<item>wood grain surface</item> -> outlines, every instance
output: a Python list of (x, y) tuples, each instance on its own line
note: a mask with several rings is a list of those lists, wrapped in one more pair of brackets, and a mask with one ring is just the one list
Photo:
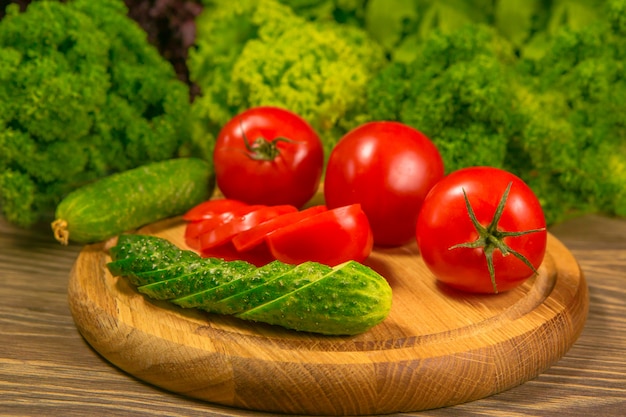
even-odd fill
[[(366, 415), (429, 409), (472, 401), (516, 386), (539, 374), (564, 355), (580, 334), (586, 318), (588, 305), (587, 285), (573, 255), (550, 234), (546, 258), (537, 275), (516, 289), (497, 295), (466, 295), (440, 286), (423, 264), (414, 243), (398, 248), (374, 251), (366, 262), (390, 281), (394, 296), (391, 313), (385, 321), (367, 332), (353, 337), (324, 337), (178, 307), (165, 302), (152, 302), (136, 291), (125, 278), (112, 277), (105, 266), (110, 260), (106, 247), (116, 240), (87, 246), (80, 254), (72, 271), (69, 286), (70, 307), (79, 330), (90, 344), (108, 360), (139, 379), (178, 393), (234, 407), (282, 413), (318, 415)], [(170, 219), (142, 229), (139, 233), (152, 234), (165, 238), (186, 249), (183, 236), (185, 224), (181, 219)]]
[[(54, 241), (48, 225), (41, 225), (31, 230), (22, 230), (0, 220), (0, 386), (0, 415), (25, 416), (84, 416), (89, 415), (132, 416), (264, 416), (273, 414), (226, 407), (184, 397), (155, 387), (129, 375), (106, 361), (86, 343), (77, 330), (69, 310), (67, 293), (70, 270), (83, 246), (77, 245), (63, 247)], [(594, 216), (585, 216), (551, 228), (551, 232), (571, 250), (586, 276), (590, 295), (589, 314), (584, 330), (572, 348), (559, 361), (537, 377), (517, 387), (483, 399), (455, 406), (415, 413), (397, 413), (398, 416), (477, 416), (481, 415), (500, 416), (621, 416), (626, 406), (626, 301), (626, 220)]]

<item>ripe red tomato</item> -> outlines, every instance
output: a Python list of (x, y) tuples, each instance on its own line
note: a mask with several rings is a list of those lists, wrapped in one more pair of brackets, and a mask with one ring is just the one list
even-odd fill
[(211, 200), (199, 204), (191, 209), (183, 215), (183, 219), (188, 221), (184, 235), (187, 245), (194, 249), (200, 249), (200, 237), (208, 233), (212, 232), (217, 228), (225, 224), (235, 220), (249, 213), (267, 207), (262, 205), (248, 205), (244, 203), (240, 203), (233, 200), (220, 199), (218, 200)]
[[(437, 279), (459, 290), (477, 293), (489, 293), (506, 291), (519, 285), (533, 275), (543, 260), (546, 249), (547, 235), (545, 218), (539, 201), (533, 192), (521, 179), (509, 172), (491, 167), (470, 167), (453, 172), (433, 187), (425, 200), (417, 222), (416, 233), (417, 243), (424, 262)], [(493, 267), (492, 274), (489, 268), (490, 261)]]
[(278, 260), (286, 263), (297, 264), (309, 261), (313, 261), (332, 266), (351, 260), (361, 262), (367, 258), (371, 252), (373, 244), (373, 235), (366, 216), (359, 204), (355, 204), (321, 212), (290, 225), (279, 228), (266, 236), (266, 241), (273, 256)]
[(268, 235), (283, 227), (290, 225), (327, 210), (326, 206), (320, 205), (316, 205), (300, 211), (286, 213), (272, 218), (250, 229), (243, 231), (231, 239), (234, 246), (239, 252), (244, 252), (264, 243)]
[(208, 220), (217, 216), (227, 215), (240, 209), (249, 209), (249, 205), (238, 200), (222, 199), (212, 199), (203, 202), (193, 207), (183, 214), (182, 219), (188, 221)]
[(371, 122), (362, 125), (347, 133), (338, 143), (330, 154), (325, 177), (324, 194), (327, 206), (333, 208), (358, 203), (366, 214), (372, 228), (375, 244), (383, 246), (398, 246), (406, 243), (414, 238), (416, 221), (423, 201), (431, 187), (444, 176), (444, 164), (438, 149), (425, 135), (406, 125), (396, 122)]
[(226, 242), (224, 244), (199, 251), (201, 256), (207, 258), (218, 258), (227, 261), (231, 261), (242, 260), (250, 263), (258, 267), (265, 265), (273, 261), (274, 258), (266, 245), (259, 245), (245, 252), (241, 252), (236, 249), (231, 242)]
[(205, 232), (199, 238), (201, 252), (212, 248), (219, 246), (229, 242), (240, 233), (250, 229), (260, 224), (283, 214), (297, 212), (297, 207), (289, 205), (281, 205), (277, 206), (263, 206), (231, 219)]
[(243, 112), (230, 120), (221, 130), (216, 141), (213, 157), (217, 185), (226, 198), (244, 201), (249, 204), (278, 205), (288, 204), (300, 207), (312, 198), (319, 186), (324, 162), (323, 147), (318, 135), (305, 120), (290, 111), (274, 107), (256, 107)]

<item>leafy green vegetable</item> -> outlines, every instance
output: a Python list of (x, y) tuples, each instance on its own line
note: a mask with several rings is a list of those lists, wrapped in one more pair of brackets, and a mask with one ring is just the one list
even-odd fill
[(520, 46), (524, 45), (533, 35), (537, 28), (537, 16), (541, 15), (541, 9), (546, 2), (539, 0), (511, 0), (507, 1), (497, 1), (494, 12), (494, 26), (498, 32), (510, 41), (513, 45)]
[(545, 47), (545, 54), (523, 67), (522, 75), (528, 82), (528, 91), (520, 103), (520, 112), (524, 118), (521, 135), (512, 142), (517, 154), (509, 158), (511, 168), (521, 174), (539, 195), (553, 222), (563, 216), (587, 212), (601, 212), (623, 216), (626, 212), (626, 124), (624, 116), (626, 105), (626, 79), (625, 75), (626, 51), (626, 26), (623, 21), (626, 16), (626, 1), (612, 0), (607, 3), (607, 19), (599, 20), (580, 29), (564, 27), (553, 35)]
[(323, 139), (327, 155), (341, 134), (364, 120), (360, 115), (365, 107), (365, 88), (374, 75), (386, 62), (381, 47), (367, 36), (363, 30), (352, 26), (322, 21), (310, 22), (294, 13), (291, 9), (275, 0), (244, 0), (235, 2), (213, 2), (198, 16), (196, 47), (190, 51), (189, 67), (191, 79), (201, 88), (201, 94), (192, 105), (195, 122), (194, 136), (196, 143), (206, 143), (205, 151), (210, 152), (214, 137), (225, 123), (236, 114), (250, 107), (262, 105), (272, 105), (286, 108), (299, 114), (313, 126)]
[(362, 25), (366, 12), (366, 8), (372, 0), (278, 0), (282, 3), (290, 7), (297, 14), (310, 20), (327, 21), (333, 20), (343, 24), (349, 24), (358, 26)]
[(81, 185), (115, 172), (175, 156), (190, 139), (188, 117), (190, 110), (188, 86), (178, 80), (172, 67), (147, 40), (146, 35), (136, 23), (126, 16), (127, 10), (122, 0), (73, 0), (66, 3), (44, 0), (31, 3), (25, 12), (20, 13), (17, 5), (10, 5), (0, 24), (0, 161), (0, 203), (6, 220), (21, 226), (29, 226), (40, 220), (51, 219), (55, 207), (66, 194)]
[[(367, 89), (370, 118), (400, 120), (426, 133), (439, 146), (448, 172), (470, 165), (488, 165), (508, 169), (526, 180), (541, 200), (549, 224), (583, 213), (598, 212), (620, 215), (626, 214), (626, 147), (623, 111), (626, 106), (626, 79), (624, 70), (626, 43), (626, 0), (608, 0), (602, 5), (563, 0), (552, 4), (547, 12), (544, 3), (523, 2), (519, 16), (526, 21), (515, 27), (506, 23), (514, 11), (501, 5), (494, 10), (492, 23), (485, 25), (482, 19), (473, 19), (456, 29), (435, 30), (421, 40), (412, 60), (395, 59), (374, 78)], [(590, 6), (595, 13), (582, 12)]]
[(30, 225), (72, 188), (111, 172), (172, 155), (190, 135), (204, 158), (210, 158), (214, 140), (222, 125), (238, 112), (255, 105), (281, 105), (304, 116), (324, 138), (326, 153), (351, 128), (370, 119), (402, 120), (427, 134), (441, 149), (449, 171), (468, 165), (491, 165), (511, 170), (527, 181), (541, 198), (549, 224), (586, 212), (626, 215), (624, 123), (626, 27), (626, 0), (203, 0), (204, 10), (196, 19), (197, 36), (187, 61), (194, 91), (202, 90), (191, 107), (183, 98), (190, 91), (173, 78), (173, 72), (146, 42), (138, 27), (128, 24), (122, 0), (99, 2), (73, 0), (64, 5), (44, 0), (20, 17), (14, 6), (0, 25), (0, 202), (9, 221)]
[(487, 165), (503, 167), (508, 140), (511, 134), (514, 92), (511, 88), (512, 48), (492, 29), (483, 25), (469, 25), (448, 34), (435, 31), (424, 42), (418, 57), (409, 63), (395, 61), (379, 73), (369, 86), (368, 91), (369, 112), (372, 118), (380, 120), (398, 120), (413, 126), (428, 135), (438, 147), (448, 170), (469, 165)]

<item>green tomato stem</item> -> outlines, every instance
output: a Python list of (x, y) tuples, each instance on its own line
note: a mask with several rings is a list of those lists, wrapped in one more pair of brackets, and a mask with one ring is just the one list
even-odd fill
[(545, 228), (514, 232), (498, 230), (498, 225), (508, 198), (509, 193), (512, 186), (512, 182), (510, 182), (507, 187), (500, 200), (490, 224), (486, 227), (479, 223), (464, 188), (463, 193), (466, 207), (469, 216), (478, 234), (478, 238), (474, 241), (453, 245), (449, 250), (460, 248), (482, 248), (487, 261), (487, 265), (494, 293), (498, 293), (493, 260), (493, 254), (495, 250), (499, 250), (503, 256), (507, 256), (511, 254), (521, 260), (526, 265), (536, 274), (537, 270), (525, 256), (509, 247), (504, 241), (504, 238), (520, 236), (545, 230)]
[(283, 142), (292, 143), (295, 141), (282, 137), (278, 137), (270, 141), (262, 137), (256, 138), (251, 144), (249, 141), (242, 124), (240, 123), (242, 134), (247, 152), (247, 156), (256, 161), (273, 161), (280, 155), (280, 151), (277, 146), (278, 142)]

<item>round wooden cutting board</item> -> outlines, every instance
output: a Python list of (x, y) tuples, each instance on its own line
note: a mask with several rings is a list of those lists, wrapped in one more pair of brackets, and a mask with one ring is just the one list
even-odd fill
[[(125, 279), (112, 276), (105, 267), (110, 258), (106, 250), (114, 241), (86, 246), (75, 263), (69, 282), (69, 304), (76, 324), (83, 337), (105, 358), (123, 370), (142, 380), (173, 392), (219, 404), (246, 409), (295, 414), (332, 415), (360, 415), (415, 411), (452, 405), (479, 399), (521, 384), (543, 372), (565, 354), (582, 331), (588, 309), (587, 285), (575, 258), (557, 239), (549, 235), (547, 256), (537, 275), (515, 290), (497, 295), (470, 295), (458, 293), (440, 285), (422, 263), (415, 243), (398, 248), (374, 251), (366, 263), (387, 278), (393, 290), (392, 310), (387, 320), (365, 333), (350, 337), (319, 336), (178, 307), (165, 302), (153, 302), (137, 292)], [(140, 232), (162, 236), (185, 248), (183, 236), (184, 225), (180, 219), (171, 219), (145, 228)]]

